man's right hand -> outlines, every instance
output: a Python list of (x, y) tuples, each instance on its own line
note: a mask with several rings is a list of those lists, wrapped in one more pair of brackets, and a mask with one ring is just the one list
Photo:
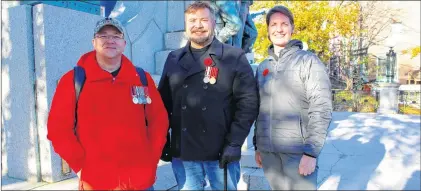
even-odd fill
[(222, 170), (224, 168), (225, 164), (228, 164), (232, 162), (239, 161), (241, 158), (241, 146), (233, 146), (227, 145), (223, 150), (221, 157), (219, 161), (219, 166)]
[(255, 159), (256, 163), (260, 169), (261, 167), (262, 169), (262, 164), (260, 152), (259, 151), (255, 151)]

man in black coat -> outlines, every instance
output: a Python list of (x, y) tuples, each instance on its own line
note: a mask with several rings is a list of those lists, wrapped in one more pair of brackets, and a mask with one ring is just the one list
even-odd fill
[(168, 112), (170, 120), (171, 138), (169, 136), (161, 159), (172, 162), (172, 167), (180, 190), (203, 190), (205, 183), (205, 175), (208, 176), (211, 188), (215, 190), (222, 190), (224, 177), (222, 168), (227, 164), (228, 174), (228, 189), (236, 190), (240, 175), (240, 166), (241, 148), (258, 113), (258, 100), (257, 83), (243, 50), (221, 43), (214, 37), (215, 17), (212, 9), (207, 2), (194, 2), (185, 11), (186, 34), (189, 39), (185, 47), (171, 52), (168, 56), (158, 88)]

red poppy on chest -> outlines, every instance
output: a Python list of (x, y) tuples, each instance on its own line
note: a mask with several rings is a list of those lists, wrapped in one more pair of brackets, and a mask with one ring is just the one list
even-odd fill
[(262, 76), (264, 76), (268, 75), (269, 71), (268, 69), (265, 69), (262, 74), (264, 75)]

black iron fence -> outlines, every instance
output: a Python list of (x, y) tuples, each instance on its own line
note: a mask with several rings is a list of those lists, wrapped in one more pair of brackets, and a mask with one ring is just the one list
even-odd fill
[[(359, 90), (332, 90), (332, 95), (333, 107), (334, 111), (362, 112), (377, 112), (379, 105), (379, 91), (373, 90), (369, 91)], [(416, 90), (412, 91), (408, 90), (398, 91), (398, 104), (399, 108), (398, 113), (403, 114), (410, 114), (421, 115), (421, 109), (420, 104), (421, 96), (421, 92)]]

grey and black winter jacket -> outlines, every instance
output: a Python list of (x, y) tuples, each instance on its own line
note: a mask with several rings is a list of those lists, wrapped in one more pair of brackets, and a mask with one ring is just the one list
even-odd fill
[(303, 50), (301, 41), (295, 40), (291, 40), (284, 49), (280, 51), (279, 55), (273, 54), (273, 46), (269, 48), (269, 57), (260, 64), (256, 72), (256, 76), (258, 83), (260, 105), (259, 114), (256, 124), (255, 133), (253, 142), (256, 149), (268, 152), (274, 152), (304, 154), (317, 158), (324, 144), (331, 118), (332, 107), (331, 90), (331, 86), (329, 78), (324, 65), (317, 56), (310, 52)]

